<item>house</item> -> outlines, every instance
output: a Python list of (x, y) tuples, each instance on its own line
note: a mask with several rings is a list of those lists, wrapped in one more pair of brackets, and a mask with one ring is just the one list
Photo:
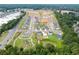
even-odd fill
[(57, 35), (60, 40), (62, 37), (62, 32), (58, 32)]
[(48, 35), (46, 31), (42, 31), (43, 36), (44, 38), (48, 38)]
[(52, 35), (53, 33), (54, 32), (50, 31), (49, 30), (48, 35)]

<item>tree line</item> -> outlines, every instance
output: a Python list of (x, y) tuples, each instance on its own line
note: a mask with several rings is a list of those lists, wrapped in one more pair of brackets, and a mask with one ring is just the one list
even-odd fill
[(9, 23), (5, 24), (2, 24), (0, 31), (0, 35), (5, 31), (6, 31), (13, 28), (14, 27), (15, 27), (25, 14), (25, 12), (23, 11), (21, 11), (21, 15), (18, 17), (16, 18), (18, 19), (14, 19), (7, 22)]
[(37, 46), (27, 49), (23, 50), (25, 49), (22, 48), (13, 47), (12, 45), (7, 45), (5, 48), (5, 49), (0, 50), (0, 55), (46, 55), (50, 54), (51, 55), (55, 55), (56, 53), (55, 47), (53, 45), (49, 44), (47, 44), (49, 45), (45, 47), (40, 45), (35, 45)]
[[(77, 33), (74, 32), (73, 24), (77, 22), (78, 20), (79, 22), (79, 16), (75, 16), (75, 14), (71, 12), (67, 13), (61, 14), (61, 10), (60, 12), (56, 12), (55, 10), (55, 15), (58, 20), (59, 23), (64, 34), (63, 35), (62, 39), (64, 44), (63, 45), (62, 49), (61, 50), (63, 49), (64, 53), (63, 51), (63, 54), (79, 54), (79, 46), (78, 48), (79, 44), (79, 36), (78, 38)], [(62, 52), (61, 51), (61, 53), (62, 53)]]

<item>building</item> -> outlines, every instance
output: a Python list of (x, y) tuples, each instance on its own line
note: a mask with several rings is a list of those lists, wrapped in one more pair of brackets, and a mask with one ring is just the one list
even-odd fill
[(48, 19), (44, 19), (46, 18), (42, 19), (39, 21), (43, 24), (47, 24), (48, 23)]

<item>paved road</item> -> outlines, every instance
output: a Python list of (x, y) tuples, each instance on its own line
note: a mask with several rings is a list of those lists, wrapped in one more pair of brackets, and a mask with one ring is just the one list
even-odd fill
[(0, 42), (0, 49), (3, 49), (6, 45), (12, 38), (15, 32), (18, 28), (18, 23), (14, 28), (8, 31), (8, 35), (4, 38), (2, 42)]
[[(33, 36), (34, 27), (35, 21), (36, 19), (31, 17), (27, 19), (26, 22), (23, 27), (25, 27), (29, 26), (28, 27), (27, 31), (23, 33), (24, 36), (30, 38), (32, 44), (34, 47), (34, 44), (31, 37)], [(28, 26), (26, 26), (26, 25), (27, 25)]]
[(8, 31), (8, 34), (5, 38), (0, 44), (1, 44), (0, 49), (3, 49), (5, 46), (9, 41), (9, 39), (10, 41), (13, 35), (17, 29), (17, 26), (12, 29)]

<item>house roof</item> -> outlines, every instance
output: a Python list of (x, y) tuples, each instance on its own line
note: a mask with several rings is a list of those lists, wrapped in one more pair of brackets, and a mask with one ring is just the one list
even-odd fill
[(48, 23), (48, 19), (41, 19), (41, 21), (39, 22), (44, 23)]

